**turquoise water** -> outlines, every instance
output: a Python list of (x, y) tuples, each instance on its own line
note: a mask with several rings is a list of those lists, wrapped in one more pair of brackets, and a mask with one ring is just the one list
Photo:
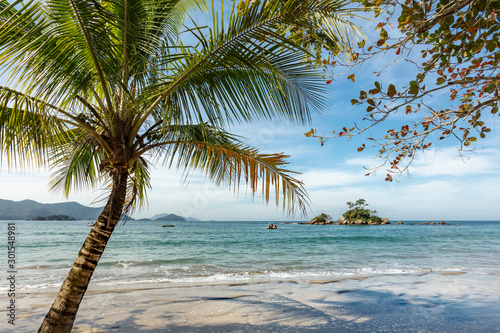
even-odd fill
[[(266, 230), (266, 222), (178, 222), (175, 228), (161, 228), (162, 222), (138, 222), (130, 221), (116, 229), (93, 277), (93, 284), (108, 285), (153, 282), (188, 282), (278, 280), (311, 279), (384, 274), (438, 271), (452, 271), (500, 268), (500, 221), (454, 221), (455, 225), (445, 225), (323, 226), (288, 224), (278, 223), (278, 230)], [(59, 287), (73, 262), (88, 232), (87, 221), (56, 222), (9, 221), (16, 224), (16, 262), (18, 273), (18, 289)], [(7, 221), (0, 221), (2, 244), (7, 244)], [(8, 260), (5, 250), (3, 264)]]

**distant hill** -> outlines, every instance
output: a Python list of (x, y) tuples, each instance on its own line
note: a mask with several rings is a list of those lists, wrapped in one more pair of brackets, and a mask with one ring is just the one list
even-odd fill
[[(162, 214), (157, 214), (147, 219), (139, 219), (142, 220), (155, 220), (162, 221), (161, 218), (171, 215), (177, 216), (182, 218), (183, 219), (179, 221), (202, 221), (201, 220), (191, 217), (184, 217), (173, 214), (164, 213)], [(173, 220), (172, 220), (170, 221), (175, 221)], [(167, 219), (166, 221), (168, 221)], [(180, 220), (176, 220), (178, 221)]]
[(46, 217), (54, 215), (66, 215), (77, 220), (95, 220), (104, 208), (100, 207), (95, 208), (84, 206), (76, 202), (68, 202), (49, 204), (43, 204), (32, 200), (14, 201), (0, 199), (0, 220), (29, 220), (38, 217)]
[(158, 218), (155, 219), (155, 221), (185, 221), (187, 220), (183, 217), (173, 214), (167, 214), (169, 215), (162, 216)]

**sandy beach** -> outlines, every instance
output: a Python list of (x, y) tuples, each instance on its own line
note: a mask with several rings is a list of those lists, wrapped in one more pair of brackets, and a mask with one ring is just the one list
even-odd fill
[[(479, 270), (466, 272), (436, 272), (413, 274), (386, 275), (331, 279), (268, 281), (255, 281), (232, 283), (202, 284), (174, 283), (138, 284), (111, 286), (91, 286), (81, 305), (74, 327), (74, 332), (500, 332), (500, 270)], [(56, 289), (21, 291), (17, 298), (18, 310), (14, 332), (35, 332), (54, 298)]]

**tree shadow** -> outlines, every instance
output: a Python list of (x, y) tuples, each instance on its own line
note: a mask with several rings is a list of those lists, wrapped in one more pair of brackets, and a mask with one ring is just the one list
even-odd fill
[(332, 296), (343, 296), (339, 297), (325, 297), (304, 302), (281, 295), (272, 295), (264, 299), (250, 295), (242, 295), (234, 297), (192, 297), (180, 302), (206, 302), (208, 308), (214, 301), (244, 309), (245, 313), (240, 322), (197, 324), (177, 321), (172, 318), (183, 314), (162, 315), (164, 320), (160, 328), (150, 328), (136, 324), (140, 316), (147, 316), (146, 309), (132, 310), (127, 318), (106, 326), (99, 327), (94, 331), (79, 329), (84, 325), (96, 326), (91, 320), (80, 320), (74, 332), (182, 332), (346, 332), (416, 332), (482, 332), (487, 333), (500, 332), (499, 304), (484, 302), (480, 303), (465, 299), (446, 299), (440, 296), (430, 297), (409, 296), (405, 294), (365, 289), (344, 289), (331, 292)]

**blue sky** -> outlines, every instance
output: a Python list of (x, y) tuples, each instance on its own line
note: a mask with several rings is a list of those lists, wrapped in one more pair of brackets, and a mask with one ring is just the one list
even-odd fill
[[(261, 152), (284, 152), (290, 156), (290, 169), (303, 174), (296, 176), (304, 182), (310, 198), (309, 219), (324, 212), (336, 219), (347, 209), (346, 202), (363, 198), (369, 203), (369, 207), (378, 211), (378, 215), (393, 220), (423, 220), (500, 219), (500, 206), (497, 199), (500, 186), (500, 139), (493, 116), (485, 115), (484, 122), (493, 130), (487, 138), (477, 141), (472, 152), (465, 153), (466, 159), (459, 157), (456, 141), (442, 141), (424, 154), (419, 154), (410, 169), (411, 175), (390, 183), (384, 181), (386, 172), (382, 169), (374, 176), (363, 176), (367, 172), (363, 167), (371, 167), (382, 162), (373, 158), (376, 152), (372, 149), (357, 153), (357, 149), (365, 140), (365, 136), (353, 138), (350, 142), (345, 138), (330, 140), (322, 147), (314, 138), (307, 138), (303, 135), (312, 127), (317, 128), (319, 134), (327, 134), (353, 122), (361, 123), (364, 114), (362, 108), (352, 106), (350, 100), (358, 96), (360, 90), (370, 88), (375, 81), (405, 84), (414, 74), (407, 64), (400, 64), (389, 68), (378, 78), (372, 73), (381, 70), (378, 66), (392, 60), (390, 57), (371, 62), (356, 73), (357, 79), (354, 84), (343, 75), (328, 86), (327, 108), (322, 115), (315, 115), (310, 126), (303, 127), (283, 122), (263, 122), (235, 126), (232, 131), (246, 138), (249, 144), (261, 148)], [(193, 174), (187, 185), (182, 182), (183, 171), (171, 170), (158, 166), (152, 172), (153, 189), (149, 193), (149, 207), (132, 215), (137, 218), (148, 217), (161, 213), (172, 213), (207, 220), (292, 220), (280, 208), (276, 208), (272, 199), (269, 205), (265, 204), (260, 196), (252, 197), (243, 184), (237, 194), (231, 189), (214, 187), (200, 174)], [(100, 190), (72, 194), (68, 199), (48, 192), (48, 181), (49, 169), (23, 173), (16, 171), (9, 171), (4, 164), (0, 173), (1, 198), (12, 200), (30, 199), (45, 203), (59, 202), (67, 200), (89, 205), (101, 194)], [(399, 125), (405, 120), (403, 115), (397, 115), (387, 123), (372, 131), (374, 135), (383, 133), (383, 129)], [(371, 23), (366, 23), (366, 31), (370, 31)], [(295, 220), (307, 219), (296, 215)], [(103, 206), (102, 202), (93, 205)]]

